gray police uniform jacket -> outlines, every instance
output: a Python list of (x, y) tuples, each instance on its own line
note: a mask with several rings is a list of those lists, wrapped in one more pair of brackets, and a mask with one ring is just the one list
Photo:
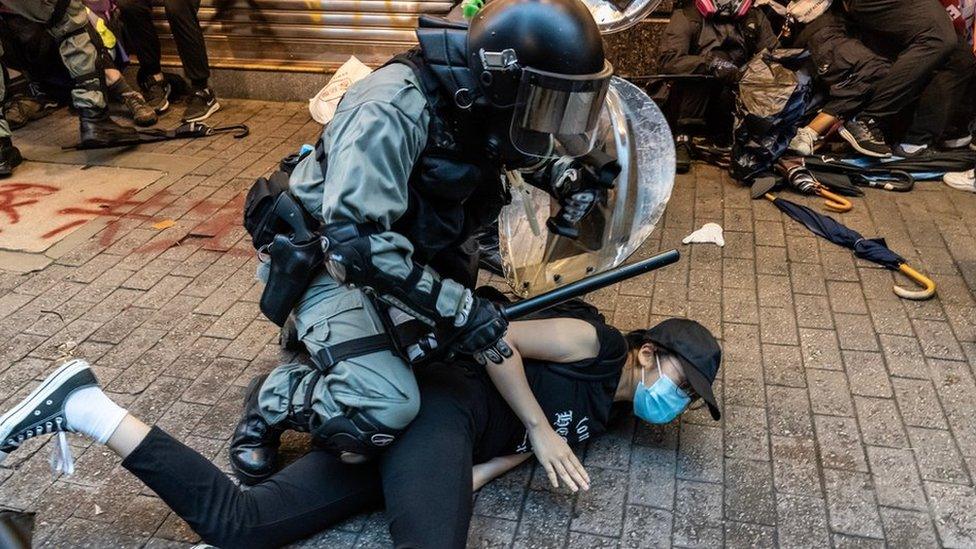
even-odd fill
[[(327, 174), (314, 155), (309, 155), (297, 165), (290, 178), (290, 190), (309, 212), (325, 224), (341, 222), (378, 223), (386, 232), (370, 236), (371, 258), (374, 268), (396, 278), (406, 280), (413, 269), (414, 246), (405, 236), (389, 229), (406, 212), (408, 205), (408, 183), (415, 164), (426, 145), (430, 116), (426, 98), (412, 69), (406, 65), (394, 63), (383, 67), (350, 87), (339, 104), (334, 117), (324, 131), (322, 138)], [(443, 281), (437, 303), (438, 312), (445, 317), (452, 317), (459, 312), (465, 293), (463, 286), (448, 279)]]

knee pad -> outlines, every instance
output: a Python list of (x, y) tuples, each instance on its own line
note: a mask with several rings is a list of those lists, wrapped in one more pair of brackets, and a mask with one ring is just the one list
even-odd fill
[(348, 452), (370, 457), (377, 455), (394, 442), (403, 431), (402, 429), (394, 429), (384, 425), (364, 411), (351, 411), (350, 415), (334, 417), (317, 426), (311, 426), (311, 433), (318, 443), (327, 450), (337, 455)]

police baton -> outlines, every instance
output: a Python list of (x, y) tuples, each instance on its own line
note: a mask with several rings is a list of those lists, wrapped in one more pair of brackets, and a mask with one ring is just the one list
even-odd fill
[(608, 271), (582, 279), (531, 298), (525, 299), (512, 304), (506, 305), (501, 308), (502, 315), (509, 320), (514, 320), (552, 307), (569, 300), (617, 283), (649, 272), (674, 263), (678, 261), (680, 254), (676, 248), (644, 260), (612, 269)]

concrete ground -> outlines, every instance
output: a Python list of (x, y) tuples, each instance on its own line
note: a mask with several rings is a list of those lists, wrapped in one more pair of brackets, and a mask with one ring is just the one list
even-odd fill
[[(700, 409), (661, 429), (628, 421), (579, 450), (593, 479), (593, 490), (578, 496), (548, 489), (533, 464), (525, 465), (477, 494), (470, 546), (567, 547), (709, 546), (968, 547), (976, 546), (976, 382), (972, 365), (976, 360), (976, 197), (926, 182), (907, 195), (871, 190), (842, 221), (870, 236), (878, 235), (939, 283), (939, 297), (928, 302), (904, 302), (891, 293), (894, 276), (814, 237), (766, 202), (756, 202), (715, 168), (701, 166), (678, 179), (665, 219), (641, 252), (681, 248), (682, 261), (655, 274), (590, 296), (621, 330), (643, 327), (669, 316), (687, 316), (703, 322), (722, 337), (725, 357), (717, 390), (725, 415), (714, 423)], [(241, 197), (253, 180), (319, 132), (302, 104), (229, 101), (214, 121), (249, 123), (252, 135), (239, 142), (228, 136), (153, 145), (124, 153), (61, 153), (57, 147), (75, 139), (75, 124), (64, 112), (18, 132), (16, 138), (30, 160), (150, 168), (162, 173), (156, 182), (121, 202), (101, 204), (93, 220), (43, 254), (0, 253), (3, 269), (44, 268), (28, 274), (0, 271), (0, 409), (8, 409), (67, 355), (89, 359), (109, 393), (141, 418), (164, 428), (227, 470), (227, 443), (237, 418), (244, 386), (253, 375), (270, 370), (279, 359), (275, 327), (259, 315), (254, 253), (239, 223)], [(0, 468), (0, 507), (37, 511), (36, 545), (56, 547), (184, 547), (196, 536), (105, 449), (72, 436), (78, 473), (53, 479), (46, 465), (51, 444), (39, 439), (24, 446)], [(381, 547), (389, 544), (382, 513), (352, 519), (302, 544), (307, 547)], [(710, 220), (724, 225), (727, 246), (681, 246), (681, 237)], [(300, 449), (302, 437), (291, 437), (289, 445)], [(13, 220), (0, 214), (0, 231)]]

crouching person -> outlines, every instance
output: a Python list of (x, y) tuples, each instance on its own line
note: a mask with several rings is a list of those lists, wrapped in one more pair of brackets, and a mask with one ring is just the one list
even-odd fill
[(395, 440), (418, 412), (419, 396), (411, 365), (413, 358), (390, 340), (396, 318), (409, 317), (423, 334), (433, 333), (439, 349), (498, 363), (512, 353), (503, 340), (508, 324), (496, 305), (473, 294), (477, 263), (463, 245), (475, 231), (493, 223), (507, 198), (502, 176), (506, 171), (544, 165), (556, 155), (580, 157), (592, 150), (596, 122), (612, 75), (595, 22), (580, 0), (497, 0), (478, 12), (470, 25), (422, 17), (417, 33), (419, 45), (350, 87), (314, 149), (299, 160), (285, 183), (255, 187), (249, 200), (251, 216), (267, 201), (273, 218), (287, 224), (307, 217), (305, 226), (254, 240), (271, 260), (261, 310), (280, 326), (292, 311), (298, 335), (315, 365), (291, 364), (279, 367), (254, 389), (232, 444), (231, 461), (246, 482), (258, 481), (271, 472), (281, 430), (311, 431), (321, 443), (351, 463), (382, 451)]
[[(721, 141), (728, 138), (732, 125), (731, 114), (734, 110), (733, 91), (739, 77), (739, 69), (758, 52), (775, 45), (776, 37), (765, 14), (760, 9), (752, 9), (752, 0), (706, 0), (687, 3), (685, 7), (675, 10), (666, 28), (661, 44), (659, 70), (670, 76), (678, 76), (669, 82), (670, 91), (664, 108), (675, 134), (679, 169), (687, 169), (690, 153), (690, 139), (704, 134), (706, 129)], [(708, 79), (680, 77), (698, 75)]]

